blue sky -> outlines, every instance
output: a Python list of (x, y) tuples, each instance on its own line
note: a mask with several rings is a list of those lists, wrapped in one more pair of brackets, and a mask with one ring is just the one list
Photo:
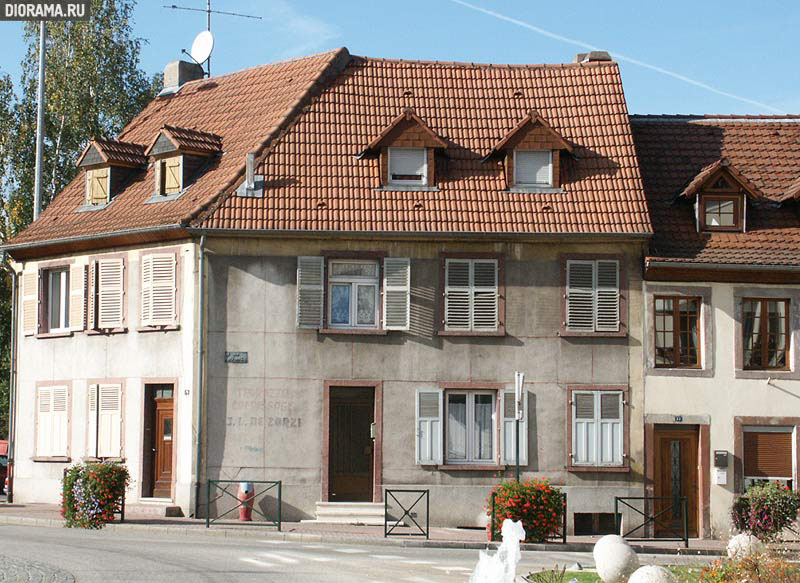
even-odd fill
[[(567, 63), (587, 45), (607, 50), (619, 56), (629, 110), (633, 113), (800, 113), (800, 70), (796, 62), (797, 27), (800, 22), (800, 1), (699, 0), (628, 0), (555, 2), (538, 0), (415, 0), (396, 1), (308, 0), (212, 0), (213, 9), (261, 15), (262, 21), (215, 15), (211, 18), (216, 44), (212, 60), (212, 74), (220, 74), (259, 64), (345, 46), (354, 54), (381, 57), (500, 63)], [(180, 57), (180, 48), (189, 48), (196, 33), (205, 28), (205, 14), (165, 9), (163, 3), (205, 8), (205, 0), (140, 0), (135, 15), (135, 33), (148, 41), (142, 52), (142, 67), (149, 72), (161, 70), (166, 62)], [(20, 23), (0, 22), (0, 68), (18, 78), (23, 47)]]

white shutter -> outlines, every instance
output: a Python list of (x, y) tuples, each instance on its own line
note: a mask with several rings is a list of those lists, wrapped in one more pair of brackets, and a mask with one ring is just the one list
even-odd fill
[(101, 329), (108, 329), (121, 328), (123, 324), (123, 305), (124, 291), (123, 287), (124, 275), (124, 263), (120, 257), (115, 259), (104, 259), (98, 261), (97, 290), (97, 327)]
[(85, 299), (86, 281), (86, 266), (82, 265), (70, 265), (69, 280), (70, 291), (69, 304), (69, 329), (73, 331), (80, 331), (84, 330), (86, 323), (86, 303)]
[(121, 457), (121, 386), (117, 384), (100, 384), (98, 394), (99, 413), (98, 420), (98, 458)]
[(152, 307), (153, 277), (153, 255), (146, 255), (141, 258), (140, 270), (141, 268), (141, 306), (140, 317), (142, 326), (148, 326), (152, 325), (152, 315), (153, 311)]
[(595, 323), (594, 286), (595, 279), (594, 275), (595, 261), (573, 260), (567, 260), (566, 310), (566, 326), (569, 331), (593, 332)]
[(297, 275), (297, 312), (296, 323), (298, 328), (307, 328), (318, 329), (322, 327), (323, 313), (324, 265), (324, 258), (316, 256), (299, 256), (298, 260)]
[(498, 266), (496, 260), (473, 260), (472, 265), (472, 289), (473, 293), (472, 300), (472, 329), (478, 331), (494, 331), (498, 329), (498, 287), (497, 282)]
[(572, 461), (574, 465), (595, 465), (597, 461), (597, 411), (595, 393), (591, 392), (572, 392), (572, 407), (573, 432), (572, 439)]
[(443, 463), (443, 446), (442, 442), (443, 430), (443, 390), (419, 389), (416, 394), (416, 463), (423, 465), (437, 465)]
[(383, 262), (383, 307), (384, 329), (389, 330), (408, 330), (410, 321), (410, 258), (385, 258)]
[(23, 334), (27, 336), (36, 334), (38, 325), (39, 310), (38, 297), (40, 274), (36, 271), (28, 271), (23, 273), (22, 278), (22, 326)]
[(600, 412), (598, 441), (599, 445), (599, 465), (621, 465), (623, 461), (623, 453), (622, 449), (623, 439), (623, 403), (621, 392), (602, 391), (597, 394)]
[[(502, 430), (501, 435), (502, 441), (501, 448), (501, 463), (506, 464), (515, 464), (515, 422), (516, 418), (515, 405), (515, 391), (501, 391)], [(528, 448), (528, 392), (523, 389), (523, 416), (519, 424), (520, 446), (520, 466), (527, 466), (528, 462), (527, 450)]]
[(150, 300), (151, 318), (148, 325), (173, 325), (176, 320), (176, 300), (177, 296), (176, 277), (176, 255), (172, 253), (151, 255), (151, 269)]
[(54, 456), (64, 457), (68, 455), (69, 435), (68, 411), (69, 409), (69, 393), (67, 385), (51, 387), (52, 397), (51, 422), (51, 455)]
[(36, 455), (40, 457), (52, 456), (52, 387), (40, 387), (38, 391), (37, 404), (37, 425), (36, 430), (37, 434), (36, 443)]
[(521, 186), (527, 185), (536, 186), (550, 186), (552, 183), (552, 152), (548, 150), (539, 151), (527, 150), (515, 150), (514, 165), (515, 183)]
[(619, 313), (619, 265), (617, 260), (598, 260), (596, 267), (596, 322), (595, 327), (596, 331), (609, 332), (619, 332)]
[(97, 275), (98, 265), (96, 261), (91, 261), (88, 267), (87, 296), (86, 309), (86, 315), (87, 329), (92, 330), (97, 330)]
[(470, 260), (452, 259), (446, 259), (445, 268), (444, 330), (462, 330), (469, 331), (471, 323), (471, 297), (472, 293), (471, 278), (471, 264)]
[(98, 384), (92, 384), (89, 387), (88, 401), (89, 400), (87, 429), (88, 427), (87, 442), (87, 456), (94, 458), (98, 457), (98, 411), (97, 407), (98, 393)]

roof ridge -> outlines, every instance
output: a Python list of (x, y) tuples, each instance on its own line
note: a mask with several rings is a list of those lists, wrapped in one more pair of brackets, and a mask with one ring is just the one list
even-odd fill
[(743, 114), (739, 115), (735, 114), (629, 114), (630, 118), (635, 121), (652, 121), (656, 122), (663, 121), (667, 122), (672, 121), (676, 122), (683, 121), (711, 121), (734, 122), (759, 121), (800, 121), (800, 114)]
[(354, 60), (361, 60), (374, 63), (387, 63), (417, 65), (449, 67), (479, 68), (492, 69), (550, 69), (573, 68), (605, 66), (618, 66), (618, 62), (614, 61), (594, 61), (582, 63), (550, 63), (528, 64), (477, 63), (475, 62), (446, 61), (411, 59), (373, 57), (357, 55), (352, 55)]

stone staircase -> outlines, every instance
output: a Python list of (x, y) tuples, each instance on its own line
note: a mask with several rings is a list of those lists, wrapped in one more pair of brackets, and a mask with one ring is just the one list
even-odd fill
[(384, 503), (352, 502), (316, 502), (316, 520), (305, 520), (301, 522), (333, 523), (342, 524), (380, 526), (384, 524)]
[(143, 519), (152, 518), (179, 517), (183, 517), (182, 509), (167, 498), (145, 498), (135, 502), (127, 503), (125, 509), (126, 517)]

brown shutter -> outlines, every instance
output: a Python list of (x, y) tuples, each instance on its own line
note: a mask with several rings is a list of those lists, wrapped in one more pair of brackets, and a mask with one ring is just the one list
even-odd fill
[(791, 479), (793, 466), (792, 459), (792, 432), (769, 432), (747, 431), (744, 434), (744, 476), (749, 477), (774, 478), (784, 478)]

